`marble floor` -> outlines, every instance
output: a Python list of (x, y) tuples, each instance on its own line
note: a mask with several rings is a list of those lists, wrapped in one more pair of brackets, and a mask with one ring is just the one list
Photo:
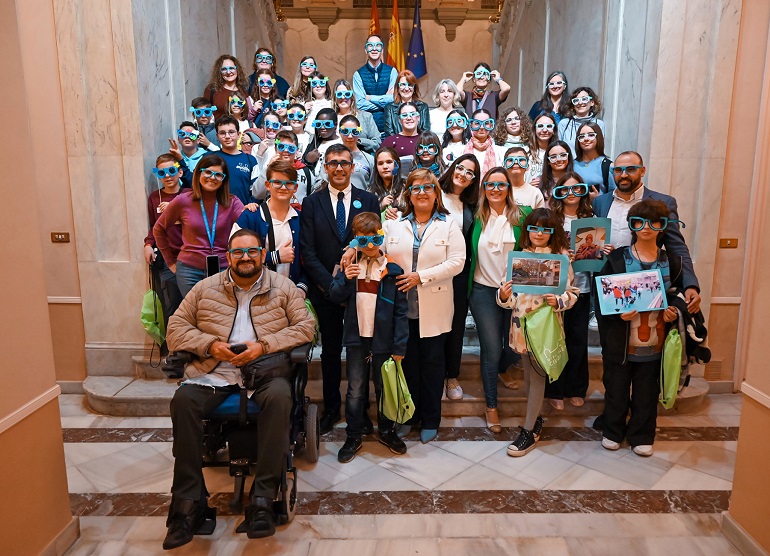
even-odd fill
[[(600, 434), (589, 427), (594, 417), (548, 417), (539, 446), (524, 458), (509, 458), (505, 451), (521, 418), (503, 418), (503, 434), (489, 434), (481, 417), (444, 418), (436, 441), (423, 446), (414, 433), (407, 438), (408, 454), (396, 457), (370, 435), (356, 458), (348, 464), (337, 463), (336, 454), (344, 439), (344, 424), (322, 438), (320, 460), (312, 465), (297, 457), (299, 501), (296, 518), (270, 539), (250, 540), (233, 532), (239, 520), (228, 508), (233, 485), (226, 468), (205, 468), (206, 483), (220, 514), (213, 536), (197, 538), (178, 552), (186, 554), (246, 554), (335, 555), (350, 551), (357, 556), (501, 554), (595, 555), (623, 553), (627, 556), (671, 552), (689, 556), (739, 554), (720, 532), (721, 512), (728, 508), (741, 408), (741, 395), (711, 395), (699, 411), (687, 415), (659, 417), (654, 457), (640, 459), (627, 446), (610, 453), (599, 446)], [(171, 427), (170, 418), (125, 418), (96, 415), (86, 408), (82, 395), (60, 396), (66, 465), (73, 512), (81, 517), (81, 539), (69, 550), (71, 555), (160, 554), (172, 476)]]

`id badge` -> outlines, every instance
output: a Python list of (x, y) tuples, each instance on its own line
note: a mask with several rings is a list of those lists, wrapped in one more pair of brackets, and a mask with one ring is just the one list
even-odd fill
[(206, 258), (206, 268), (208, 277), (212, 276), (220, 272), (220, 263), (218, 255), (207, 255)]

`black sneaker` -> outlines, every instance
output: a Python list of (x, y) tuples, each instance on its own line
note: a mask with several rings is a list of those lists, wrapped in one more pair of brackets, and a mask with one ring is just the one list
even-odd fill
[(540, 438), (542, 431), (544, 420), (540, 414), (538, 416), (532, 430), (532, 433), (536, 442), (540, 440)]
[(338, 453), (338, 461), (341, 463), (346, 463), (351, 461), (355, 458), (355, 454), (362, 448), (362, 440), (359, 438), (348, 437)]
[(391, 452), (398, 455), (404, 455), (407, 451), (407, 447), (403, 440), (398, 435), (394, 428), (389, 430), (381, 431), (378, 435), (378, 441), (382, 444), (388, 447)]
[(516, 457), (524, 456), (534, 448), (537, 441), (534, 437), (533, 432), (522, 427), (520, 427), (520, 432), (518, 436), (511, 445), (507, 448), (507, 453), (509, 456)]
[(255, 497), (251, 505), (247, 506), (245, 510), (245, 520), (247, 536), (252, 539), (257, 538), (262, 538), (274, 535), (276, 526), (275, 519), (272, 508), (273, 502), (270, 498), (264, 497)]
[(367, 435), (372, 434), (374, 430), (374, 426), (371, 420), (368, 416), (364, 416), (364, 421), (362, 427), (362, 434), (363, 436)]
[(333, 413), (328, 412), (324, 412), (321, 417), (319, 424), (320, 434), (325, 434), (329, 432), (333, 429), (335, 424), (341, 420), (341, 416), (339, 412)]

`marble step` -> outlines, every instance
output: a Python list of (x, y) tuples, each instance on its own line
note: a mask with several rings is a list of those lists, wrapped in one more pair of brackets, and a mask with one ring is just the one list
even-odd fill
[[(89, 376), (83, 384), (88, 404), (95, 412), (117, 416), (168, 416), (170, 401), (177, 387), (177, 380), (105, 376)], [(442, 400), (442, 415), (451, 416), (483, 415), (485, 404), (481, 380), (460, 380), (465, 394), (462, 400)], [(680, 393), (674, 408), (665, 411), (659, 404), (659, 414), (666, 415), (692, 412), (703, 404), (709, 389), (707, 382), (701, 378), (692, 378), (689, 386)], [(599, 415), (603, 406), (603, 389), (600, 379), (591, 379), (585, 406), (577, 408), (565, 402), (565, 410), (557, 413), (568, 415)], [(526, 399), (522, 383), (519, 390), (508, 390), (498, 383), (498, 394), (500, 413), (505, 416), (524, 415)], [(309, 382), (306, 393), (314, 403), (322, 405), (322, 380), (314, 379)], [(555, 412), (548, 403), (544, 403), (544, 415)], [(370, 398), (374, 401), (374, 388), (370, 386)], [(343, 393), (348, 386), (344, 380), (341, 389)], [(375, 406), (372, 402), (370, 410), (374, 411)]]

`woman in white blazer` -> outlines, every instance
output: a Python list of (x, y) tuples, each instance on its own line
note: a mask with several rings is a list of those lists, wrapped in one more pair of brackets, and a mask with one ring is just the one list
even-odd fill
[(452, 278), (462, 271), (466, 256), (466, 249), (461, 230), (455, 221), (447, 218), (448, 211), (444, 207), (438, 180), (428, 169), (417, 169), (409, 175), (404, 194), (405, 210), (398, 220), (388, 220), (383, 224), (387, 252), (405, 272), (397, 281), (400, 290), (407, 292), (409, 328), (409, 339), (403, 365), (404, 372), (415, 407), (415, 414), (410, 423), (422, 425), (421, 440), (425, 443), (435, 439), (441, 416), (441, 399), (445, 375), (444, 346), (446, 335), (451, 329), (454, 309)]

